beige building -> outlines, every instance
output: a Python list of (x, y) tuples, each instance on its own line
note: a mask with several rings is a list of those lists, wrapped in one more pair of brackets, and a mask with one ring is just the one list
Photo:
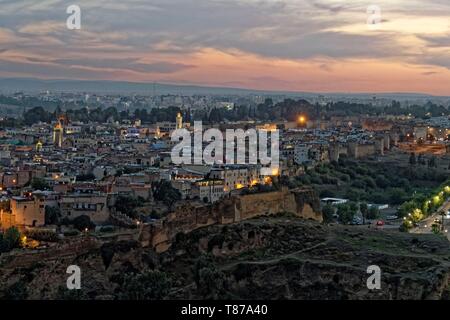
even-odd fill
[(56, 193), (48, 192), (34, 192), (31, 196), (27, 197), (13, 197), (11, 200), (11, 210), (12, 214), (15, 218), (15, 224), (25, 226), (45, 226), (45, 206), (57, 206), (58, 200), (58, 196)]
[(114, 193), (120, 195), (127, 195), (132, 196), (137, 198), (140, 197), (144, 199), (145, 200), (149, 200), (151, 196), (151, 186), (150, 184), (140, 183), (127, 183), (123, 181), (119, 182), (116, 181), (111, 187), (111, 193)]
[(192, 193), (193, 197), (198, 197), (202, 201), (207, 200), (208, 203), (213, 203), (220, 200), (225, 194), (224, 187), (224, 181), (222, 180), (205, 179), (196, 182), (193, 184)]
[(257, 167), (253, 167), (236, 165), (231, 165), (218, 168), (213, 168), (209, 174), (209, 178), (215, 180), (223, 180), (224, 186), (224, 191), (229, 192), (236, 189), (240, 189), (258, 184), (260, 181), (259, 171)]
[(84, 215), (89, 216), (91, 220), (95, 223), (101, 223), (106, 222), (109, 218), (110, 211), (108, 207), (107, 196), (106, 194), (96, 193), (88, 193), (84, 194), (75, 194), (65, 195), (61, 198), (60, 203), (61, 214), (63, 218), (66, 217), (72, 220), (77, 217)]

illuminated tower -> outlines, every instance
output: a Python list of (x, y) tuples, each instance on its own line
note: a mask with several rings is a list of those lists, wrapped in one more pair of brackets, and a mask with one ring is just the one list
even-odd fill
[(178, 113), (176, 119), (176, 129), (181, 129), (183, 126), (183, 119), (181, 113)]
[(62, 146), (63, 132), (63, 128), (61, 124), (61, 123), (58, 122), (54, 127), (53, 130), (53, 144), (58, 147), (61, 148)]
[(38, 142), (36, 144), (36, 152), (39, 153), (42, 151), (43, 144), (42, 143), (39, 139)]
[(38, 163), (42, 163), (42, 158), (41, 153), (43, 148), (43, 144), (40, 139), (38, 141), (35, 146), (36, 152), (33, 158), (33, 161)]
[(58, 117), (58, 121), (55, 125), (53, 129), (53, 141), (54, 145), (60, 148), (62, 147), (63, 138), (64, 130), (64, 125), (68, 124), (67, 123), (67, 118), (63, 115)]

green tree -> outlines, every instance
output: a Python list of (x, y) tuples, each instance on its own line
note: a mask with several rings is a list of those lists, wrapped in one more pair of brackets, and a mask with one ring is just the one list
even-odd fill
[(20, 237), (20, 233), (16, 227), (11, 227), (4, 232), (6, 233), (0, 233), (0, 253), (4, 252), (8, 252), (15, 248), (19, 248), (21, 244)]
[(151, 270), (136, 274), (129, 274), (125, 276), (121, 287), (121, 291), (118, 297), (122, 300), (159, 300), (164, 298), (168, 293), (171, 288), (171, 281), (166, 273), (155, 270)]
[(378, 175), (376, 178), (376, 183), (379, 188), (387, 188), (390, 184), (388, 179), (383, 175)]
[(34, 190), (48, 190), (50, 187), (46, 181), (44, 179), (35, 177), (36, 178), (33, 178), (31, 182), (31, 186), (33, 189)]
[(359, 208), (363, 218), (363, 224), (365, 224), (365, 218), (366, 220), (368, 213), (368, 209), (369, 211), (367, 203), (363, 202), (362, 204), (361, 202)]
[(380, 217), (380, 212), (378, 208), (374, 206), (371, 206), (368, 211), (367, 214), (367, 218), (370, 219), (376, 219)]
[(388, 191), (389, 201), (389, 203), (396, 205), (402, 204), (406, 199), (407, 197), (407, 195), (403, 188), (393, 188)]
[(26, 125), (31, 125), (35, 123), (42, 122), (50, 122), (53, 118), (52, 114), (46, 111), (45, 110), (42, 106), (38, 106), (28, 110), (23, 114), (24, 121)]
[(326, 204), (322, 209), (323, 218), (325, 222), (328, 222), (333, 221), (333, 216), (335, 212), (335, 210), (333, 206), (329, 204)]
[(46, 225), (50, 225), (57, 224), (59, 219), (61, 216), (61, 212), (59, 208), (57, 207), (50, 206), (46, 206), (45, 209), (45, 223)]
[(214, 264), (207, 257), (202, 255), (197, 260), (194, 266), (194, 280), (197, 286), (199, 292), (204, 298), (208, 298), (217, 299), (224, 293), (224, 274), (216, 268)]
[(414, 209), (418, 207), (418, 204), (414, 201), (407, 201), (400, 206), (398, 210), (398, 215), (400, 218), (405, 217), (414, 210)]
[(115, 205), (116, 210), (132, 218), (136, 218), (137, 216), (136, 208), (137, 208), (141, 205), (142, 201), (141, 202), (138, 198), (127, 196), (122, 196), (122, 195), (117, 198)]
[(199, 270), (199, 282), (197, 286), (200, 293), (206, 298), (218, 299), (223, 293), (224, 289), (224, 279), (225, 277), (223, 273), (219, 271), (215, 268), (210, 268), (206, 267)]
[(360, 200), (364, 192), (358, 189), (353, 188), (349, 188), (344, 196), (350, 200), (355, 202)]
[(181, 195), (179, 191), (177, 189), (173, 188), (170, 182), (169, 181), (165, 181), (163, 180), (158, 183), (154, 184), (153, 189), (153, 196), (155, 200), (160, 201), (161, 201), (168, 206), (170, 210), (171, 210), (174, 204), (181, 199)]
[(91, 220), (89, 216), (85, 215), (81, 215), (81, 216), (75, 218), (72, 222), (72, 223), (76, 229), (80, 231), (84, 231), (86, 229), (90, 230), (91, 229), (95, 228), (95, 224), (91, 222)]
[(439, 223), (433, 223), (431, 227), (433, 233), (436, 234), (440, 234), (441, 232), (441, 227)]
[(341, 223), (346, 224), (350, 223), (353, 220), (354, 216), (356, 213), (351, 207), (349, 204), (345, 203), (346, 204), (341, 204), (337, 206), (337, 214)]
[(12, 228), (7, 229), (3, 237), (3, 241), (5, 241), (8, 251), (13, 249), (16, 248), (20, 247), (20, 234), (19, 230), (15, 227), (10, 227)]

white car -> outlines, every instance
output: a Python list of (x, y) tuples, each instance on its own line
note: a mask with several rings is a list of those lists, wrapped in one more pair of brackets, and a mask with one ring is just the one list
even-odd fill
[(398, 218), (398, 216), (394, 215), (389, 215), (391, 216), (387, 216), (386, 219), (389, 220), (397, 220)]

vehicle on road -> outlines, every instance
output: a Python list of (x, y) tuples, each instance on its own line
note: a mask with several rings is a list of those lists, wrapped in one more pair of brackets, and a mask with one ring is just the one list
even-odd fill
[(376, 222), (376, 226), (381, 227), (385, 225), (385, 222), (383, 220), (379, 220)]
[(397, 220), (398, 218), (398, 216), (396, 215), (389, 215), (391, 216), (387, 216), (386, 219), (387, 220)]

